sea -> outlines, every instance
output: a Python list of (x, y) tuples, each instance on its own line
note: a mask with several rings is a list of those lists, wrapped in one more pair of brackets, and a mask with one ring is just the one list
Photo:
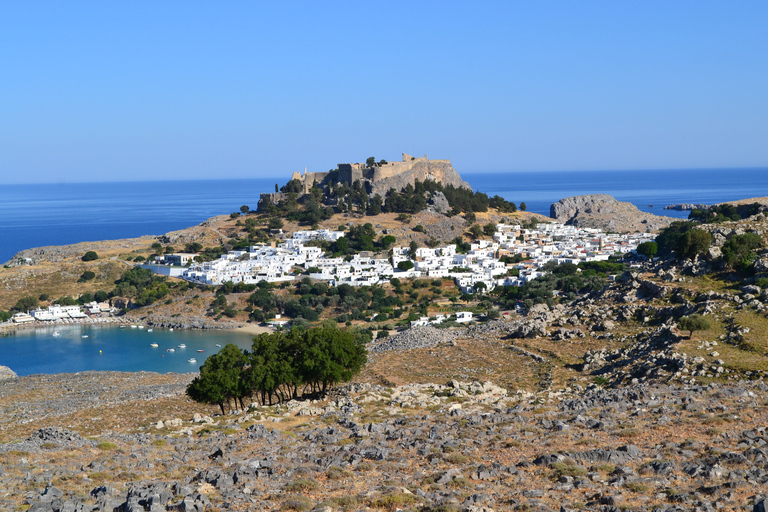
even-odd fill
[[(162, 234), (198, 224), (213, 216), (238, 212), (243, 205), (256, 209), (260, 193), (274, 191), (275, 183), (285, 183), (285, 177), (277, 177), (230, 180), (207, 180), (0, 185), (0, 262), (9, 262), (18, 251), (34, 247)], [(642, 211), (686, 219), (689, 213), (663, 209), (666, 205), (682, 203), (710, 204), (747, 198), (768, 196), (768, 168), (731, 169), (572, 171), (474, 173), (460, 171), (464, 179), (477, 191), (500, 196), (519, 205), (524, 202), (528, 211), (549, 215), (550, 205), (562, 198), (585, 194), (605, 193), (634, 204)], [(136, 329), (95, 326), (65, 327), (57, 338), (45, 329), (22, 330), (0, 339), (0, 365), (8, 366), (19, 374), (72, 372), (88, 370), (155, 371), (163, 372), (196, 371), (197, 365), (186, 362), (196, 354), (209, 355), (219, 349), (215, 346), (233, 342), (244, 348), (250, 347), (250, 337), (241, 333), (184, 331), (140, 332)], [(166, 351), (184, 342), (188, 349)], [(160, 345), (154, 349), (148, 345), (154, 340)], [(201, 365), (205, 358), (195, 357)]]
[(243, 349), (251, 349), (253, 335), (237, 331), (179, 330), (153, 329), (84, 324), (80, 325), (60, 325), (20, 329), (0, 337), (0, 365), (7, 366), (21, 376), (34, 374), (72, 373), (84, 371), (152, 371), (162, 373), (177, 373), (196, 372), (208, 356), (217, 353), (225, 344), (234, 344)]

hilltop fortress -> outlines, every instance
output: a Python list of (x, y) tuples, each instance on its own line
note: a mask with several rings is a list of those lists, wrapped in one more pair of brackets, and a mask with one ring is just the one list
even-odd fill
[[(351, 185), (359, 180), (369, 191), (371, 197), (377, 194), (383, 198), (390, 189), (401, 191), (409, 184), (414, 185), (416, 181), (432, 180), (446, 186), (462, 187), (471, 190), (471, 186), (461, 178), (448, 159), (430, 160), (427, 155), (416, 157), (403, 153), (401, 162), (389, 162), (383, 161), (369, 165), (365, 163), (339, 163), (336, 170), (325, 172), (293, 172), (291, 182), (298, 183), (299, 195), (307, 194), (313, 186), (323, 187), (337, 183)], [(285, 196), (284, 192), (260, 194), (259, 208), (266, 201), (276, 204)]]

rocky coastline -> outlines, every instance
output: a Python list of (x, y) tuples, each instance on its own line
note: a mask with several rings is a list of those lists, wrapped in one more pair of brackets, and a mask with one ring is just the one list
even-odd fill
[(709, 209), (711, 205), (701, 204), (695, 204), (684, 203), (678, 204), (668, 205), (664, 207), (665, 210), (688, 211), (696, 209), (700, 209), (704, 210)]

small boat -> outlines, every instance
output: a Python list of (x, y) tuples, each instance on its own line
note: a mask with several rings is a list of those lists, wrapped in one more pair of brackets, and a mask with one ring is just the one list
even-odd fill
[(153, 328), (151, 328), (146, 331), (148, 332), (153, 332)]
[(175, 352), (175, 349), (173, 348), (169, 348), (171, 349), (167, 349), (167, 352)]
[(54, 331), (52, 335), (52, 336), (56, 337), (60, 336), (60, 335), (59, 331)]
[(216, 347), (221, 347), (221, 345), (220, 344), (216, 344)]
[(188, 363), (197, 363), (197, 360), (194, 358), (190, 358), (189, 360), (188, 358)]
[(140, 329), (144, 329), (144, 325), (139, 325), (138, 328)]
[(205, 351), (201, 349), (200, 349), (196, 351), (199, 353), (203, 353)]
[(171, 332), (175, 329), (173, 328), (169, 328), (169, 332), (170, 330)]
[(154, 348), (160, 346), (156, 343), (151, 343), (150, 346)]
[(124, 325), (122, 325), (121, 324), (120, 329), (124, 329), (127, 327)]
[(80, 337), (84, 338), (88, 338), (90, 336), (88, 335), (83, 335)]
[(182, 344), (184, 343), (180, 344), (179, 343), (178, 348), (182, 348), (182, 349), (187, 347), (186, 344)]
[(130, 326), (133, 330), (134, 329), (138, 327), (137, 325), (132, 325)]

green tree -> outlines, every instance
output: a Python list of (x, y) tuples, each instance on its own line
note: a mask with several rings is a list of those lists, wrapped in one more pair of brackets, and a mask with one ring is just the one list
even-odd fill
[(519, 208), (521, 211), (525, 211), (527, 210), (527, 206), (525, 202), (521, 202), (519, 206)]
[(398, 261), (397, 267), (399, 270), (406, 271), (410, 270), (414, 268), (414, 263), (410, 260), (404, 260), (399, 262)]
[(19, 299), (11, 310), (18, 312), (26, 312), (34, 309), (38, 307), (39, 303), (38, 299), (32, 296), (25, 296)]
[(186, 391), (189, 397), (198, 402), (219, 405), (223, 414), (225, 414), (225, 404), (234, 399), (235, 404), (239, 403), (241, 408), (244, 409), (243, 398), (252, 394), (244, 375), (246, 367), (249, 363), (249, 358), (235, 344), (226, 344), (220, 352), (207, 358), (205, 362), (200, 368), (200, 375), (189, 384)]
[(409, 245), (409, 254), (411, 258), (415, 257), (416, 252), (418, 248), (418, 243), (414, 240), (412, 240)]
[(762, 247), (762, 238), (756, 233), (749, 232), (743, 234), (731, 236), (722, 247), (722, 257), (723, 263), (726, 268), (737, 268), (740, 270), (746, 270), (756, 258), (755, 249)]
[(88, 251), (82, 256), (81, 260), (85, 262), (92, 261), (98, 259), (98, 254), (94, 251)]
[(83, 282), (94, 279), (97, 275), (92, 271), (85, 271), (80, 277), (77, 282)]
[(658, 252), (658, 247), (657, 243), (652, 241), (640, 243), (637, 247), (637, 253), (645, 257), (650, 260), (653, 259)]
[(2, 310), (0, 310), (0, 323), (4, 323), (9, 321), (11, 317), (12, 316), (10, 312)]
[(375, 157), (371, 156), (366, 159), (366, 166), (368, 167), (372, 167), (374, 166), (376, 162)]
[(711, 327), (709, 321), (704, 317), (697, 314), (681, 317), (678, 323), (678, 328), (689, 331), (689, 338), (691, 338), (694, 331), (705, 330), (709, 329)]
[(359, 373), (365, 364), (367, 357), (364, 344), (357, 342), (354, 334), (331, 327), (325, 326), (307, 330), (296, 335), (300, 340), (299, 344), (301, 348), (295, 360), (296, 370), (302, 381), (309, 386), (315, 392), (326, 393), (328, 389), (338, 383), (350, 380), (355, 374)]
[(250, 210), (249, 206), (245, 205), (242, 205), (240, 208), (241, 213), (245, 215), (246, 214), (250, 211)]
[(696, 256), (705, 254), (708, 250), (710, 246), (712, 238), (709, 232), (698, 229), (692, 229), (679, 236), (675, 249), (679, 257), (690, 259), (694, 259)]
[(482, 228), (477, 224), (473, 224), (470, 228), (469, 231), (470, 235), (475, 239), (479, 239), (482, 236), (483, 232)]
[(268, 229), (273, 230), (277, 230), (282, 229), (283, 225), (284, 225), (281, 219), (277, 218), (278, 217), (274, 217), (269, 219), (268, 224)]
[(492, 236), (496, 233), (497, 225), (491, 222), (486, 224), (483, 227), (483, 233), (488, 236)]

